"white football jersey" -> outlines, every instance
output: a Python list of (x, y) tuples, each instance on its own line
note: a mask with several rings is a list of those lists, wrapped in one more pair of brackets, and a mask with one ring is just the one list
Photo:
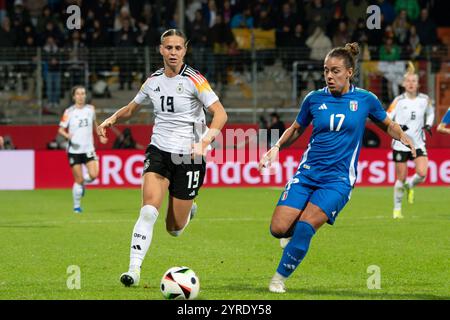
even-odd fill
[[(426, 125), (432, 126), (434, 119), (434, 110), (431, 99), (425, 94), (419, 93), (413, 100), (407, 97), (406, 93), (396, 97), (388, 109), (388, 114), (390, 118), (402, 126), (405, 125), (409, 128), (405, 132), (412, 140), (416, 149), (425, 149), (425, 142), (426, 138), (423, 128)], [(399, 151), (410, 151), (410, 149), (397, 140), (393, 140), (393, 149)]]
[(76, 154), (88, 153), (94, 151), (93, 124), (96, 118), (94, 106), (87, 104), (81, 108), (78, 108), (73, 105), (66, 109), (60, 121), (59, 126), (64, 128), (68, 128), (68, 131), (72, 136), (68, 144), (68, 152)]
[(147, 79), (134, 99), (137, 104), (152, 104), (154, 109), (155, 119), (153, 131), (151, 138), (151, 144), (166, 152), (182, 154), (190, 154), (192, 143), (199, 142), (206, 129), (205, 110), (219, 99), (210, 86), (207, 80), (198, 72), (185, 64), (178, 75), (169, 78), (164, 73), (163, 68), (155, 72)]

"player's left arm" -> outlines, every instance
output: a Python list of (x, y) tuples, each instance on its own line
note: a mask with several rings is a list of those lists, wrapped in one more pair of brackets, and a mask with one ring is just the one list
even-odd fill
[(202, 140), (203, 145), (206, 149), (216, 137), (221, 131), (227, 121), (228, 117), (226, 112), (221, 102), (218, 100), (207, 108), (208, 112), (212, 114), (212, 120), (208, 132)]
[(412, 141), (401, 128), (400, 125), (391, 119), (383, 108), (380, 101), (378, 99), (372, 92), (368, 97), (369, 109), (369, 118), (380, 128), (387, 133), (394, 139), (399, 141), (409, 148), (410, 148), (412, 153), (413, 157), (416, 157), (416, 151), (414, 145)]
[(431, 99), (429, 97), (428, 100), (425, 116), (425, 123), (423, 129), (425, 129), (432, 137), (432, 133), (431, 129), (434, 122), (435, 116), (435, 114)]
[(401, 128), (399, 124), (394, 121), (392, 121), (388, 116), (381, 122), (375, 122), (375, 124), (388, 134), (394, 139), (399, 141), (409, 148), (411, 149), (411, 154), (412, 152), (413, 157), (416, 157), (416, 152), (413, 141), (409, 137)]

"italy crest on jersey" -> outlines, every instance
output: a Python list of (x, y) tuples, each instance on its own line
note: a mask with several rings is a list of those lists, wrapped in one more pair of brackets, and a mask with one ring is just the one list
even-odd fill
[(349, 107), (351, 111), (357, 111), (358, 107), (358, 101), (354, 100), (352, 100), (351, 102), (350, 100)]

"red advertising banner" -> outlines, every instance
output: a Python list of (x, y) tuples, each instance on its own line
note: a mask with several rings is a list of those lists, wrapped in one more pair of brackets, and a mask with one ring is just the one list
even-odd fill
[[(262, 175), (257, 171), (258, 164), (255, 157), (247, 157), (243, 160), (238, 157), (232, 157), (228, 152), (222, 159), (214, 158), (214, 154), (209, 156), (204, 186), (208, 187), (223, 186), (235, 187), (266, 186), (283, 186), (290, 179), (297, 169), (303, 150), (295, 149), (288, 149), (281, 152), (279, 161), (273, 165), (270, 175), (266, 174)], [(141, 182), (141, 175), (143, 167), (144, 152), (139, 150), (101, 150), (97, 153), (99, 157), (100, 173), (98, 179), (90, 185), (94, 187), (103, 188), (139, 187)], [(62, 151), (35, 151), (35, 188), (68, 188), (72, 186), (73, 180), (66, 153)], [(357, 184), (364, 186), (383, 186), (392, 185), (395, 181), (395, 165), (392, 159), (392, 151), (388, 149), (363, 149), (359, 157)], [(429, 149), (429, 168), (427, 177), (424, 185), (450, 185), (450, 149)], [(410, 168), (409, 175), (414, 174), (414, 164), (411, 160), (408, 164)]]

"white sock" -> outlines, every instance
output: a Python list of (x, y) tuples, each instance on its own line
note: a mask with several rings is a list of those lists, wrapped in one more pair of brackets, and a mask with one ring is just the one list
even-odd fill
[(416, 173), (409, 179), (408, 184), (410, 188), (412, 188), (418, 184), (423, 182), (425, 179), (425, 177), (421, 176)]
[(154, 225), (157, 219), (158, 215), (158, 210), (154, 206), (146, 205), (141, 208), (139, 217), (134, 227), (131, 241), (130, 260), (129, 270), (135, 270), (140, 268), (151, 243)]
[(402, 201), (404, 193), (404, 184), (400, 180), (396, 180), (394, 187), (394, 209), (401, 209)]
[(285, 281), (288, 278), (282, 275), (277, 272), (276, 272), (272, 279), (277, 280)]
[(74, 182), (72, 190), (73, 198), (74, 208), (77, 208), (81, 206), (81, 201), (83, 189), (83, 187), (81, 184), (75, 183)]

